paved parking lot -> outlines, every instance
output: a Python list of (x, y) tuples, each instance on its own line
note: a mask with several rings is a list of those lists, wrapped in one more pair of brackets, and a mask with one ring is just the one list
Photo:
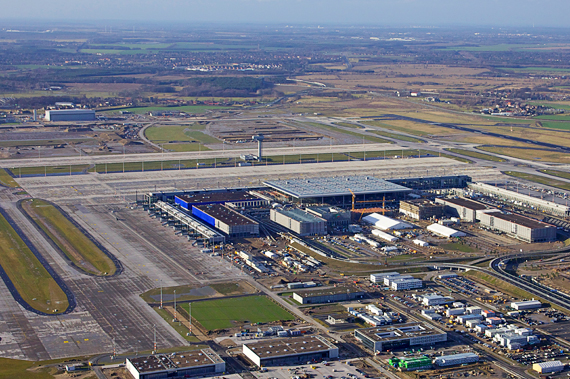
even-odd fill
[(304, 373), (311, 374), (313, 379), (319, 379), (332, 378), (339, 379), (343, 377), (349, 379), (349, 375), (353, 375), (358, 379), (365, 378), (357, 370), (355, 366), (347, 364), (345, 363), (351, 361), (330, 361), (328, 366), (326, 366), (322, 363), (306, 365), (267, 367), (267, 372), (253, 372), (254, 376), (260, 379), (268, 379), (272, 378), (283, 379), (290, 379), (293, 377), (304, 374)]

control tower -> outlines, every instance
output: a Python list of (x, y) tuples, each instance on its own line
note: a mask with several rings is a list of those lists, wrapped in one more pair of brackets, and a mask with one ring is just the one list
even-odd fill
[(261, 160), (262, 158), (262, 141), (264, 140), (264, 136), (262, 134), (258, 134), (258, 135), (252, 137), (253, 140), (258, 142), (258, 150), (257, 157), (258, 155), (258, 160)]

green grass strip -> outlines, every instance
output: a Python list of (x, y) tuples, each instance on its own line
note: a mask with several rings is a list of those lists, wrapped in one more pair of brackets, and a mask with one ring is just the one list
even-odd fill
[(487, 154), (481, 153), (476, 152), (468, 150), (453, 148), (447, 148), (445, 150), (450, 152), (467, 156), (474, 158), (481, 159), (498, 162), (505, 162), (508, 161), (502, 158)]
[(514, 171), (507, 171), (503, 174), (514, 177), (534, 182), (561, 189), (565, 190), (570, 191), (570, 183), (565, 182), (557, 180), (536, 175), (530, 174)]

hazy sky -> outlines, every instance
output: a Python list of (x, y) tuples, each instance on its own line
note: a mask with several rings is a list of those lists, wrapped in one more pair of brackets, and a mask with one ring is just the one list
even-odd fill
[(398, 25), (405, 26), (470, 25), (519, 26), (550, 26), (563, 27), (570, 26), (570, 0), (48, 0), (3, 0), (0, 19), (85, 20), (181, 21), (196, 22), (251, 23), (267, 24), (272, 23), (339, 24)]

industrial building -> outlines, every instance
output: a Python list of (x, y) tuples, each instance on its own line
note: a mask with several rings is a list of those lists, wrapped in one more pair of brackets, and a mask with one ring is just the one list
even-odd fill
[(269, 205), (269, 201), (253, 195), (251, 193), (244, 191), (228, 191), (226, 192), (213, 192), (192, 194), (178, 195), (174, 196), (174, 203), (183, 208), (189, 210), (195, 205), (218, 204), (222, 204), (236, 208), (244, 208), (259, 207)]
[(413, 225), (408, 223), (375, 213), (372, 213), (361, 220), (365, 222), (371, 224), (375, 227), (382, 230), (389, 230), (406, 229), (413, 228)]
[(523, 207), (532, 208), (550, 214), (563, 217), (570, 217), (570, 207), (557, 203), (544, 200), (517, 192), (482, 183), (469, 183), (468, 187), (473, 191), (479, 193), (499, 198), (505, 200), (512, 200), (520, 204), (515, 204)]
[(461, 353), (459, 354), (447, 355), (436, 357), (434, 360), (434, 364), (440, 367), (444, 367), (464, 364), (475, 363), (479, 361), (479, 356), (474, 353)]
[(446, 226), (439, 224), (430, 224), (426, 229), (431, 232), (437, 235), (447, 238), (458, 237), (462, 237), (466, 235), (465, 233)]
[(547, 362), (535, 363), (533, 364), (532, 369), (540, 374), (547, 374), (559, 372), (564, 370), (565, 365), (560, 361), (545, 361)]
[(423, 220), (428, 219), (433, 217), (438, 218), (442, 218), (445, 213), (445, 205), (435, 203), (431, 201), (424, 199), (414, 200), (400, 201), (400, 205), (399, 212), (407, 216), (417, 220)]
[(511, 302), (510, 307), (516, 310), (522, 310), (537, 309), (542, 307), (542, 303), (540, 301), (536, 300), (529, 300), (531, 301)]
[(413, 190), (372, 176), (341, 176), (339, 177), (327, 177), (304, 179), (293, 179), (269, 181), (264, 182), (264, 184), (283, 194), (292, 200), (316, 202), (317, 203), (324, 203), (326, 198), (327, 203), (344, 207), (352, 203), (353, 199), (357, 202), (365, 202), (369, 205), (374, 202), (378, 204), (382, 204), (386, 198), (391, 199), (400, 199)]
[(432, 362), (431, 358), (424, 356), (420, 357), (410, 357), (412, 358), (405, 357), (401, 358), (393, 357), (387, 361), (391, 366), (395, 368), (399, 368), (404, 371), (417, 370), (426, 370), (432, 368)]
[(430, 306), (446, 304), (452, 303), (454, 299), (452, 297), (448, 296), (443, 296), (436, 294), (428, 294), (430, 295), (426, 295), (422, 296), (422, 304), (425, 306)]
[(325, 289), (316, 291), (296, 292), (293, 293), (293, 299), (301, 304), (313, 304), (337, 302), (361, 299), (365, 296), (366, 293), (351, 287), (335, 287), (333, 288)]
[(60, 109), (58, 110), (46, 110), (44, 120), (53, 122), (56, 121), (95, 121), (96, 119), (95, 111), (87, 109)]
[(291, 230), (301, 236), (318, 235), (324, 235), (327, 231), (326, 227), (328, 222), (324, 219), (316, 216), (300, 209), (295, 208), (293, 209), (270, 209), (270, 220)]
[(423, 287), (423, 281), (414, 277), (410, 275), (402, 275), (398, 273), (394, 275), (388, 275), (383, 278), (383, 284), (389, 287), (393, 290), (399, 291), (400, 290), (418, 289)]
[(351, 221), (351, 215), (350, 211), (344, 210), (340, 208), (336, 207), (320, 206), (322, 207), (307, 207), (306, 210), (308, 212), (327, 221), (327, 226), (328, 230), (332, 230), (335, 228), (347, 228)]
[(203, 349), (181, 353), (165, 354), (160, 354), (126, 359), (125, 367), (135, 379), (147, 379), (179, 377), (185, 377), (225, 372), (225, 363), (222, 358), (211, 349)]
[(493, 212), (478, 212), (481, 225), (485, 226), (491, 229), (503, 232), (510, 236), (528, 243), (539, 242), (547, 242), (556, 240), (556, 234), (557, 230), (556, 226), (516, 214), (504, 213), (500, 211)]
[(485, 204), (475, 201), (469, 199), (461, 198), (436, 198), (435, 201), (437, 204), (441, 204), (445, 206), (445, 212), (451, 216), (460, 218), (462, 220), (468, 222), (474, 222), (477, 220), (476, 211), (480, 210), (484, 210), (488, 208)]
[(304, 364), (309, 361), (317, 361), (339, 358), (339, 351), (337, 347), (321, 336), (306, 336), (304, 337), (292, 338), (276, 340), (275, 339), (243, 344), (243, 354), (251, 361), (259, 367), (285, 365)]
[(401, 348), (407, 349), (412, 346), (427, 345), (432, 345), (439, 342), (447, 342), (447, 333), (433, 327), (420, 323), (408, 323), (396, 325), (359, 329), (354, 331), (354, 335), (363, 345), (374, 353)]
[(255, 221), (227, 207), (220, 204), (210, 204), (206, 205), (192, 205), (192, 215), (200, 219), (206, 223), (214, 227), (230, 237), (252, 237), (259, 236), (259, 224)]

